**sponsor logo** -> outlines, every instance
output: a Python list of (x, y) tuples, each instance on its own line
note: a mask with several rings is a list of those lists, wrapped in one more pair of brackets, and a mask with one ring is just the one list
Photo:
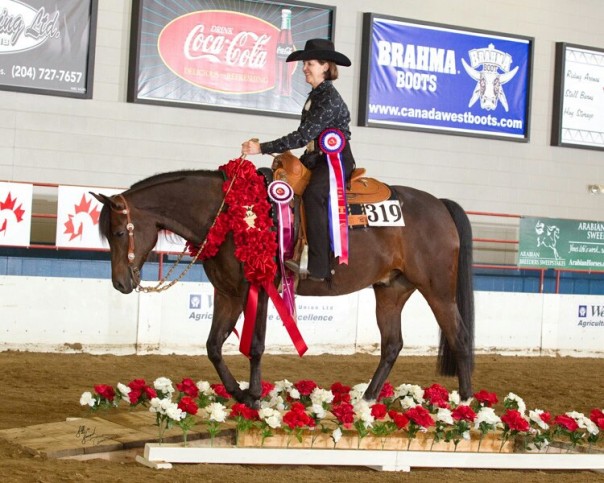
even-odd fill
[(176, 18), (164, 27), (159, 36), (158, 43), (159, 54), (164, 64), (178, 76), (195, 86), (220, 92), (245, 94), (265, 91), (273, 88), (275, 83), (275, 62), (279, 29), (273, 25), (258, 18), (237, 12), (213, 10), (195, 12)]
[(509, 109), (507, 98), (503, 89), (503, 85), (510, 81), (516, 74), (518, 70), (518, 66), (510, 70), (512, 59), (511, 55), (496, 49), (494, 45), (490, 44), (487, 48), (473, 49), (469, 51), (470, 65), (462, 58), (462, 65), (469, 76), (476, 81), (476, 86), (469, 102), (468, 107), (472, 107), (479, 99), (481, 108), (487, 110), (495, 110), (500, 102), (507, 113)]
[(36, 9), (20, 1), (14, 0), (0, 0), (0, 54), (5, 54), (29, 50), (39, 46), (49, 39), (60, 38), (59, 22), (60, 12), (48, 13), (44, 7)]
[(584, 328), (589, 327), (604, 327), (604, 305), (578, 305), (578, 316), (579, 320), (577, 325)]

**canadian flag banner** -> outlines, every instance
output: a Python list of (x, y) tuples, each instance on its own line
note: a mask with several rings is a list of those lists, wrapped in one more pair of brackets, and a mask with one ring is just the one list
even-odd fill
[(99, 192), (108, 196), (120, 193), (123, 190), (96, 187), (58, 186), (56, 241), (56, 247), (70, 248), (109, 249), (105, 239), (99, 234), (99, 217), (103, 205), (90, 194), (90, 192)]
[(33, 189), (33, 184), (19, 183), (0, 182), (0, 245), (7, 246), (30, 246), (30, 241)]

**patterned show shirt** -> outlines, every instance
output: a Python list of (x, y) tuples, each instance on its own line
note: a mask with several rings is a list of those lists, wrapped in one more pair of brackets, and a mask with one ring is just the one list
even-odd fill
[(325, 80), (318, 86), (311, 91), (302, 111), (301, 120), (298, 129), (278, 139), (260, 144), (261, 152), (265, 154), (272, 153), (281, 153), (290, 149), (302, 148), (312, 140), (317, 140), (321, 132), (328, 128), (336, 128), (343, 132), (347, 140), (350, 140), (350, 111), (339, 93), (333, 85), (332, 81)]

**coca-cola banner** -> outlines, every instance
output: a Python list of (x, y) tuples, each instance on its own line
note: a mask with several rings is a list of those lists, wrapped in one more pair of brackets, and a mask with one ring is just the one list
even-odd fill
[(0, 89), (70, 97), (91, 98), (96, 28), (97, 0), (64, 1), (60, 0), (0, 0)]
[(323, 5), (288, 2), (237, 0), (189, 0), (185, 2), (159, 2), (152, 0), (133, 0), (132, 41), (128, 101), (136, 102), (243, 111), (253, 111), (285, 116), (298, 116), (309, 91), (299, 64), (285, 62), (286, 57), (294, 50), (303, 48), (306, 41), (311, 38), (333, 39), (335, 8)]

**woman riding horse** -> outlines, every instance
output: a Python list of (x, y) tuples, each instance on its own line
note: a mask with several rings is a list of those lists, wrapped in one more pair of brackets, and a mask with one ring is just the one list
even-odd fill
[[(330, 172), (326, 158), (319, 148), (319, 135), (329, 128), (336, 128), (344, 134), (346, 141), (341, 156), (345, 179), (348, 179), (355, 167), (355, 163), (350, 147), (350, 111), (333, 84), (338, 77), (338, 65), (350, 66), (351, 62), (345, 55), (336, 51), (331, 41), (322, 39), (312, 39), (307, 41), (304, 49), (292, 52), (285, 61), (303, 61), (303, 70), (307, 83), (311, 85), (312, 89), (304, 105), (298, 129), (278, 139), (262, 143), (252, 140), (242, 143), (242, 154), (254, 154), (281, 153), (288, 150), (306, 146), (306, 150), (300, 159), (305, 166), (312, 171), (312, 176), (303, 196), (306, 212), (310, 220), (306, 230), (309, 249), (309, 279), (315, 281), (323, 281), (327, 278), (331, 278), (328, 221), (328, 200), (330, 189)], [(293, 260), (288, 260), (286, 266), (297, 273), (301, 270), (299, 264)]]

